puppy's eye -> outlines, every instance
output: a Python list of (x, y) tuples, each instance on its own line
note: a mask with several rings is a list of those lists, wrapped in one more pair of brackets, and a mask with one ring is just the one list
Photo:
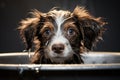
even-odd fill
[(67, 31), (68, 35), (74, 35), (75, 33), (74, 29), (73, 30), (72, 28), (68, 29), (68, 33)]
[(52, 32), (51, 31), (48, 27), (46, 30), (45, 28), (44, 34), (48, 35)]

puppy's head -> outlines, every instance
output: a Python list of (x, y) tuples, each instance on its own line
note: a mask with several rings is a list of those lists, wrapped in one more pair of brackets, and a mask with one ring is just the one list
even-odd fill
[[(36, 10), (35, 9), (32, 13), (33, 17), (29, 18), (26, 19), (21, 21), (21, 26), (19, 27), (22, 38), (26, 45), (27, 50), (31, 48), (33, 43), (36, 45), (36, 51), (40, 52), (39, 54), (42, 54), (46, 59), (50, 59), (52, 61), (50, 62), (60, 63), (64, 63), (65, 61), (73, 59), (74, 54), (75, 55), (78, 55), (86, 50), (91, 50), (91, 49), (94, 45), (94, 44), (99, 38), (100, 40), (104, 29), (102, 26), (105, 24), (101, 19), (102, 18), (96, 18), (92, 16), (88, 13), (88, 11), (81, 7), (76, 7), (73, 12), (62, 10), (53, 9), (46, 13), (42, 13)], [(42, 51), (42, 53), (41, 52), (39, 51)]]

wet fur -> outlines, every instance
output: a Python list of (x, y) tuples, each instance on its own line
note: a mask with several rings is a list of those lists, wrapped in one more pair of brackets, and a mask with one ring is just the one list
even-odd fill
[[(73, 12), (63, 10), (61, 11), (66, 12), (70, 14), (66, 14), (64, 17), (69, 19), (69, 18), (73, 20), (69, 20), (72, 22), (72, 21), (75, 22), (76, 27), (77, 26), (75, 30), (77, 34), (76, 33), (75, 41), (74, 38), (70, 38), (69, 36), (66, 36), (67, 39), (69, 39), (71, 45), (73, 50), (75, 51), (75, 53), (72, 58), (69, 59), (61, 63), (68, 64), (70, 64), (83, 63), (81, 58), (79, 54), (83, 53), (92, 49), (96, 43), (97, 42), (101, 39), (102, 39), (102, 35), (105, 29), (104, 29), (103, 25), (107, 24), (101, 19), (103, 18), (99, 17), (97, 18), (93, 16), (83, 7), (77, 6), (74, 10)], [(41, 64), (43, 63), (48, 64), (54, 63), (56, 62), (52, 62), (49, 58), (47, 58), (43, 55), (45, 55), (44, 48), (45, 50), (45, 45), (47, 45), (47, 41), (51, 40), (50, 39), (54, 34), (48, 37), (45, 37), (44, 32), (43, 34), (44, 28), (42, 28), (46, 25), (52, 25), (52, 24), (47, 22), (51, 21), (49, 22), (54, 22), (52, 17), (56, 17), (51, 13), (56, 13), (57, 15), (57, 11), (60, 11), (56, 9), (53, 9), (46, 13), (39, 12), (38, 10), (34, 10), (31, 12), (29, 13), (33, 16), (28, 18), (27, 18), (23, 20), (20, 22), (20, 26), (18, 28), (20, 32), (20, 35), (22, 39), (26, 46), (26, 50), (28, 50), (32, 48), (32, 45), (35, 45), (35, 52), (32, 58), (31, 59), (31, 63)], [(49, 28), (52, 30), (52, 27)], [(69, 23), (69, 21), (67, 22)], [(66, 25), (68, 25), (67, 23)], [(46, 38), (43, 38), (44, 37)]]

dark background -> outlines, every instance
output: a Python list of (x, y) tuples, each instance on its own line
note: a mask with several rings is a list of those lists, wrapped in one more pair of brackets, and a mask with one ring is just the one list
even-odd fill
[(19, 34), (17, 30), (16, 29), (18, 26), (20, 20), (26, 17), (28, 12), (32, 9), (37, 9), (43, 12), (47, 12), (48, 11), (52, 8), (56, 6), (61, 8), (62, 9), (67, 9), (71, 11), (73, 11), (76, 5), (79, 5), (84, 6), (89, 10), (91, 14), (97, 17), (100, 17), (98, 16), (105, 18), (105, 19), (108, 23), (108, 25), (104, 26), (108, 29), (107, 30), (104, 34), (103, 39), (104, 37), (104, 40), (98, 43), (98, 44), (94, 50), (99, 51), (104, 51), (119, 52), (120, 50), (120, 46), (119, 48), (120, 42), (120, 31), (119, 33), (120, 25), (120, 19), (119, 21), (120, 15), (120, 7), (119, 0), (0, 0), (0, 52), (15, 52), (22, 51), (24, 48), (24, 46), (19, 36)]

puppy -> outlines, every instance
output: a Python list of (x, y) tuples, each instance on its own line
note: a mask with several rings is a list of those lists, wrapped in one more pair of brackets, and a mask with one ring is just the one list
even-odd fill
[(66, 10), (59, 10), (55, 8), (46, 13), (39, 12), (38, 10), (34, 10), (31, 12), (32, 17), (27, 18), (23, 20), (20, 22), (20, 26), (18, 28), (20, 32), (21, 37), (23, 40), (26, 46), (26, 49), (29, 50), (33, 47), (32, 46), (33, 44), (35, 48), (35, 52), (31, 59), (31, 63), (40, 64), (78, 64), (83, 63), (83, 62), (80, 56), (80, 53), (84, 53), (84, 52), (92, 49), (97, 41), (100, 39), (102, 39), (102, 35), (104, 31), (104, 29), (103, 25), (105, 25), (105, 22), (99, 17), (97, 18), (91, 15), (90, 14), (85, 8), (78, 6), (73, 10), (75, 11), (71, 12)]

